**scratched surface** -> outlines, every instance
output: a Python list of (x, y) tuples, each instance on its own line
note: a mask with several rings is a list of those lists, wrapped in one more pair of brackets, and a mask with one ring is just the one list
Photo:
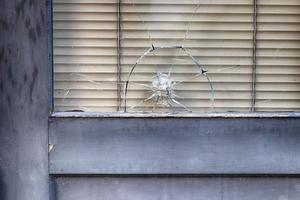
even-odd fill
[(0, 7), (0, 112), (1, 116), (0, 121), (0, 200), (38, 200), (47, 199), (48, 195), (47, 146), (47, 125), (48, 103), (48, 91), (47, 86), (48, 82), (47, 67), (48, 62), (47, 49), (47, 1), (43, 0), (1, 0)]

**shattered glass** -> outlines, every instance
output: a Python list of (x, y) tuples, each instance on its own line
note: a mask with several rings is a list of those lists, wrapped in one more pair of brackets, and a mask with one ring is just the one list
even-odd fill
[(155, 55), (155, 52), (164, 49), (178, 49), (182, 51), (187, 57), (191, 59), (196, 68), (198, 68), (198, 72), (194, 75), (183, 80), (176, 81), (173, 77), (171, 71), (172, 73), (172, 67), (170, 67), (168, 73), (159, 71), (157, 71), (155, 75), (152, 76), (151, 85), (143, 85), (146, 89), (150, 90), (150, 96), (143, 99), (136, 105), (130, 106), (129, 111), (144, 103), (150, 102), (152, 106), (152, 111), (156, 111), (156, 106), (166, 107), (170, 108), (172, 112), (176, 112), (176, 108), (184, 108), (185, 111), (192, 112), (184, 103), (181, 103), (179, 99), (184, 99), (184, 97), (178, 96), (175, 91), (176, 87), (183, 83), (194, 79), (200, 76), (205, 77), (210, 87), (211, 101), (211, 112), (214, 108), (214, 89), (212, 83), (209, 78), (208, 73), (186, 48), (182, 46), (165, 46), (155, 47), (153, 44), (135, 63), (132, 67), (129, 74), (125, 85), (124, 94), (124, 111), (127, 112), (127, 100), (128, 86), (130, 83), (130, 79), (135, 69), (142, 60), (145, 57), (149, 54)]

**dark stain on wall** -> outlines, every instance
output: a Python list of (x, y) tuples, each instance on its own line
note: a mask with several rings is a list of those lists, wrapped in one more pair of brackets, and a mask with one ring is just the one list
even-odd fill
[(34, 0), (29, 0), (29, 5), (32, 6), (33, 6)]
[(4, 175), (1, 168), (0, 169), (0, 199), (5, 200), (6, 198), (6, 186), (3, 179), (5, 178), (3, 177)]
[(8, 73), (8, 78), (12, 86), (15, 87), (17, 84), (17, 80), (16, 82), (13, 70), (13, 68), (10, 64), (8, 67), (7, 75)]
[(26, 22), (25, 20), (25, 25), (27, 29), (30, 27), (31, 23), (30, 18), (27, 17)]
[(10, 107), (10, 109), (12, 104), (10, 95), (6, 95), (6, 101), (9, 107)]
[(24, 14), (24, 12), (25, 8), (24, 10), (25, 6), (26, 0), (22, 0), (18, 3), (17, 4), (15, 9), (16, 13), (17, 19), (21, 16), (25, 15)]
[(42, 23), (45, 22), (45, 15), (42, 9), (40, 11), (40, 16)]
[(9, 66), (7, 72), (9, 80), (12, 80), (13, 79), (12, 68), (13, 67)]
[(26, 72), (25, 72), (23, 76), (24, 85), (27, 81), (28, 79)]
[(5, 51), (4, 47), (2, 46), (0, 50), (0, 63), (2, 61), (4, 57)]
[(35, 65), (33, 72), (32, 73), (32, 80), (31, 80), (29, 88), (30, 89), (29, 93), (30, 91), (30, 103), (34, 102), (33, 101), (33, 91), (37, 77), (38, 73), (38, 69)]
[(8, 29), (9, 25), (5, 20), (1, 19), (0, 20), (0, 25), (1, 29), (5, 30)]
[(41, 35), (41, 27), (39, 23), (38, 22), (36, 26), (36, 31), (39, 38)]
[(36, 35), (35, 31), (31, 26), (28, 30), (28, 36), (31, 41), (35, 43), (36, 43), (37, 38)]
[(4, 85), (2, 79), (0, 82), (0, 92), (2, 93), (4, 89)]

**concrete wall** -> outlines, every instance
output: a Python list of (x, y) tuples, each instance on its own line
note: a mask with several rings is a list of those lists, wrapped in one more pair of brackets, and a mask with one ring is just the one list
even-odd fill
[(48, 92), (48, 68), (47, 32), (48, 24), (47, 1), (43, 0), (1, 0), (0, 5), (0, 115), (0, 200), (41, 200), (48, 196), (48, 175), (47, 152), (47, 138)]

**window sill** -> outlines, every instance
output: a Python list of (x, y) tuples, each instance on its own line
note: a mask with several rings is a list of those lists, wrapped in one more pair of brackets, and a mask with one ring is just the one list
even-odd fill
[(190, 113), (186, 112), (170, 113), (140, 113), (142, 112), (137, 113), (111, 112), (55, 112), (50, 115), (50, 118), (157, 118), (161, 117), (174, 118), (300, 118), (300, 112), (196, 112)]

